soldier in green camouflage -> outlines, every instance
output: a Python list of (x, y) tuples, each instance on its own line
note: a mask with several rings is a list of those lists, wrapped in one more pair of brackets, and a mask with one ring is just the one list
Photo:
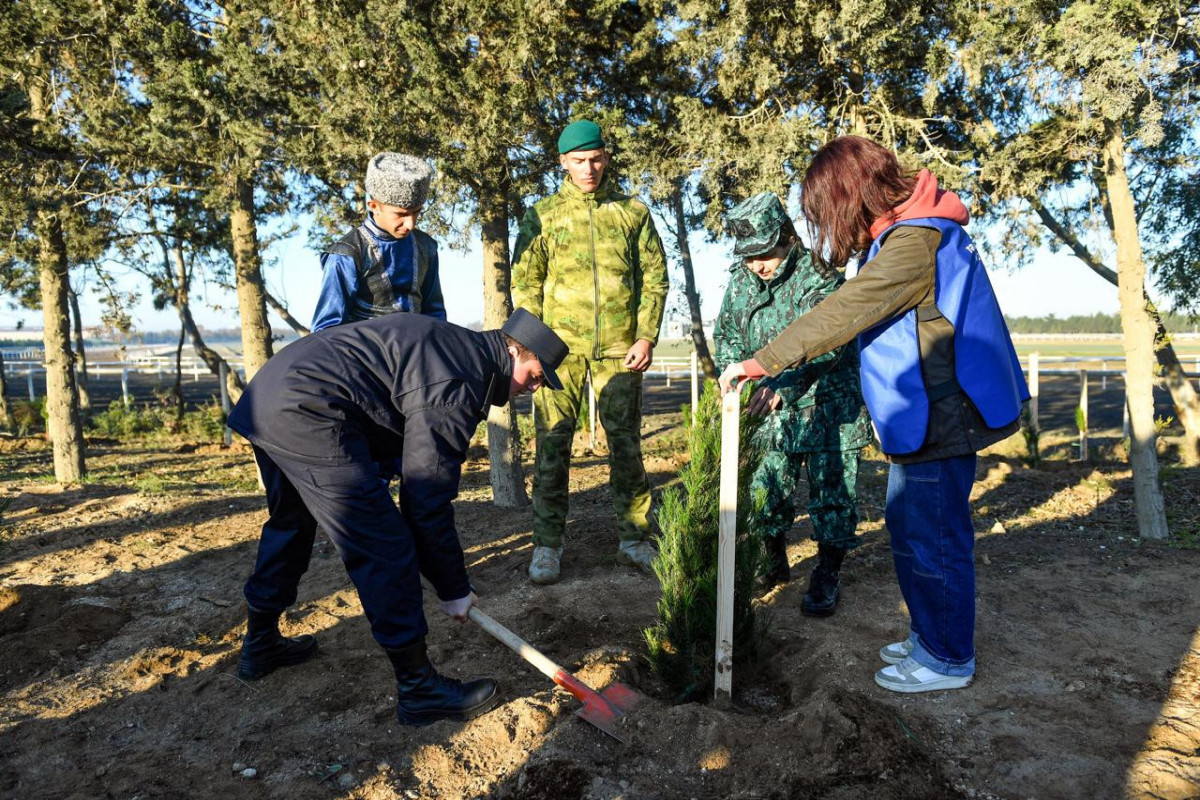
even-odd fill
[[(840, 593), (840, 568), (846, 552), (857, 545), (856, 483), (861, 450), (874, 436), (860, 391), (858, 345), (852, 342), (804, 365), (760, 382), (748, 406), (749, 413), (767, 414), (757, 434), (767, 453), (754, 477), (754, 488), (765, 493), (765, 514), (760, 521), (771, 562), (766, 581), (771, 586), (789, 580), (785, 533), (793, 526), (795, 511), (792, 498), (802, 467), (808, 466), (809, 511), (819, 555), (801, 609), (806, 615), (827, 616), (834, 612)], [(748, 199), (730, 211), (726, 226), (736, 240), (734, 255), (742, 258), (731, 267), (729, 282), (716, 324), (715, 335), (718, 371), (747, 358), (840, 286), (844, 280), (838, 273), (822, 274), (801, 242), (777, 195), (763, 192)]]
[(598, 414), (609, 441), (610, 486), (621, 539), (616, 559), (650, 574), (656, 553), (648, 540), (651, 495), (641, 455), (641, 375), (649, 368), (660, 327), (668, 285), (664, 250), (646, 205), (619, 192), (605, 172), (610, 158), (599, 127), (588, 120), (568, 124), (558, 140), (561, 164), (569, 174), (557, 193), (538, 202), (524, 216), (514, 251), (512, 282), (514, 303), (539, 317), (567, 343), (571, 351), (557, 371), (565, 386), (551, 398), (535, 396), (537, 446), (533, 493), (533, 551), (529, 572), (532, 583), (546, 584), (558, 581), (568, 501), (570, 450), (585, 385), (589, 373), (597, 396)]

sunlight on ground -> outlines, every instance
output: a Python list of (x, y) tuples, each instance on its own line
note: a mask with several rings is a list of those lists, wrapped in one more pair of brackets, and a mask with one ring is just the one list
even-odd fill
[[(1093, 474), (1048, 496), (1041, 502), (1022, 511), (1019, 515), (1013, 516), (1001, 514), (994, 521), (1001, 523), (999, 528), (987, 526), (983, 530), (977, 527), (976, 540), (1019, 530), (1032, 525), (1050, 522), (1064, 522), (1089, 523), (1097, 510), (1117, 493), (1112, 482), (1122, 476)], [(1004, 463), (989, 470), (988, 480), (995, 477), (994, 473), (1006, 476), (999, 482), (1011, 481), (1011, 469)], [(989, 519), (993, 517), (986, 505), (973, 510), (977, 518)], [(976, 484), (975, 502), (986, 489), (979, 489), (982, 480)]]
[[(156, 688), (166, 677), (187, 678), (214, 667), (241, 646), (241, 622), (215, 638), (199, 633), (192, 642), (180, 642), (178, 646), (147, 648), (125, 656), (113, 653), (116, 659), (97, 665), (90, 665), (68, 675), (32, 683), (8, 695), (0, 713), (0, 734), (10, 730), (31, 719), (67, 719), (106, 703), (114, 702)], [(286, 635), (318, 634), (362, 613), (357, 595), (351, 587), (310, 602), (316, 609), (298, 622), (282, 621), (281, 626)], [(205, 654), (192, 646), (208, 646), (215, 641), (228, 644), (217, 651)], [(241, 681), (232, 672), (220, 673), (226, 680)], [(340, 614), (328, 609), (340, 609)]]
[(703, 770), (712, 771), (728, 768), (732, 762), (732, 756), (730, 748), (725, 745), (720, 745), (706, 753), (701, 757), (698, 763), (698, 767)]
[(1200, 629), (1197, 629), (1175, 672), (1169, 692), (1141, 750), (1135, 757), (1127, 775), (1126, 793), (1130, 796), (1165, 798), (1200, 797)]
[[(464, 553), (469, 556), (488, 550), (492, 552), (467, 564), (467, 569), (474, 569), (493, 559), (500, 558), (519, 552), (530, 550), (532, 545), (528, 531), (515, 534), (503, 539), (491, 540), (465, 549)], [(506, 545), (516, 545), (507, 548)]]

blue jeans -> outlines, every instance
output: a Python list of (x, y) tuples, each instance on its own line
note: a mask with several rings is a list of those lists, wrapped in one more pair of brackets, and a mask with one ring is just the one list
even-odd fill
[(955, 676), (973, 675), (975, 670), (974, 631), (975, 609), (974, 533), (968, 501), (975, 474), (976, 458), (973, 454), (913, 464), (891, 464), (885, 514), (899, 585), (911, 618), (912, 657), (920, 664), (939, 674)]

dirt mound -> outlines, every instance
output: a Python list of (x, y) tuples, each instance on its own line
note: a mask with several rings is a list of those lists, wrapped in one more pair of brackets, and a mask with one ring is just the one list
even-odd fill
[(111, 639), (131, 618), (120, 599), (93, 595), (64, 587), (52, 586), (20, 585), (0, 588), (0, 647), (5, 655), (0, 660), (0, 691), (6, 691), (27, 683), (33, 677), (51, 667), (68, 669), (93, 648)]

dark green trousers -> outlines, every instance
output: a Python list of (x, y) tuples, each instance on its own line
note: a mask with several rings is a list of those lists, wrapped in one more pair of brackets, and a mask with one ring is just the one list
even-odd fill
[(569, 476), (572, 442), (581, 405), (587, 402), (586, 382), (589, 370), (594, 381), (599, 419), (606, 433), (609, 451), (611, 497), (622, 540), (645, 540), (649, 534), (650, 488), (642, 461), (641, 444), (641, 418), (642, 374), (624, 369), (621, 359), (591, 359), (571, 354), (556, 371), (565, 386), (561, 391), (543, 390), (535, 393), (537, 445), (533, 490), (534, 525), (533, 540), (536, 546), (561, 547), (569, 503)]
[(855, 530), (858, 522), (857, 505), (857, 479), (860, 457), (860, 449), (818, 453), (768, 451), (753, 478), (753, 491), (765, 493), (765, 506), (759, 524), (764, 536), (783, 536), (794, 525), (795, 511), (793, 496), (802, 471), (806, 466), (809, 488), (808, 509), (812, 523), (814, 541), (849, 550), (858, 545)]

